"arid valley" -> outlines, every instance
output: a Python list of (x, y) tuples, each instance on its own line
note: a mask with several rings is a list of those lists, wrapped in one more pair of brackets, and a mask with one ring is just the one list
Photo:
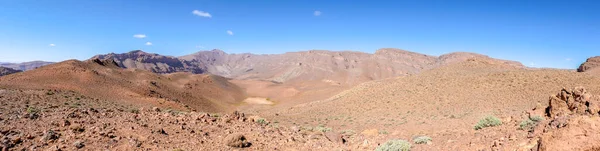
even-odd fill
[[(588, 59), (578, 70), (544, 69), (526, 67), (517, 62), (491, 58), (480, 54), (457, 52), (436, 57), (388, 47), (373, 54), (357, 52), (314, 51), (295, 52), (276, 55), (228, 54), (220, 50), (204, 51), (180, 57), (170, 57), (137, 50), (122, 54), (97, 55), (85, 61), (70, 60), (42, 66), (22, 72), (10, 73), (0, 77), (0, 89), (3, 148), (10, 150), (75, 150), (80, 148), (87, 150), (235, 150), (373, 150), (393, 139), (407, 140), (413, 150), (593, 150), (600, 149), (594, 142), (600, 141), (599, 124), (600, 98), (599, 75), (600, 61), (598, 57)], [(491, 118), (502, 124), (484, 123)]]

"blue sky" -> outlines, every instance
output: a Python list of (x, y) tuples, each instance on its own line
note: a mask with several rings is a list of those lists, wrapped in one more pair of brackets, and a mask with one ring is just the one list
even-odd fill
[(164, 0), (145, 1), (137, 0), (54, 0), (50, 1), (28, 0), (0, 0), (0, 62), (17, 62), (37, 60), (59, 61), (69, 59), (87, 59), (94, 55), (113, 52), (122, 53), (137, 49), (166, 55), (179, 56), (203, 50), (221, 49), (229, 53), (250, 53), (269, 54), (316, 49), (329, 50), (352, 50), (372, 53), (379, 48), (399, 48), (426, 54), (437, 55), (457, 51), (475, 52), (498, 58), (519, 61), (526, 65), (537, 67), (575, 68), (588, 57), (600, 55), (600, 1), (507, 0), (503, 1), (481, 0), (439, 0), (399, 1), (353, 0), (346, 1), (304, 0)]

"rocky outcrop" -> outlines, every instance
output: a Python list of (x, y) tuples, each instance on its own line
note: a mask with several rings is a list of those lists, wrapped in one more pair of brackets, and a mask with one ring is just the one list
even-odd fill
[(0, 76), (8, 75), (11, 74), (21, 72), (23, 71), (12, 69), (13, 68), (0, 67)]
[(546, 116), (553, 118), (564, 116), (572, 114), (578, 114), (582, 115), (587, 114), (594, 115), (598, 114), (600, 107), (600, 101), (597, 96), (593, 96), (587, 93), (586, 89), (582, 87), (577, 87), (571, 91), (564, 89), (558, 94), (550, 97), (549, 105), (546, 111)]
[(597, 120), (600, 107), (600, 97), (589, 94), (585, 88), (581, 87), (577, 87), (571, 90), (563, 89), (556, 95), (551, 96), (549, 100), (549, 104), (543, 111), (534, 109), (530, 116), (539, 116), (539, 113), (543, 113), (542, 117), (546, 119), (542, 121), (530, 132), (531, 141), (536, 144), (532, 150), (538, 150), (542, 151), (549, 150), (594, 150), (600, 148), (600, 145), (590, 142), (596, 142), (600, 141), (600, 134), (596, 132), (600, 131), (600, 127), (596, 126), (600, 124), (600, 121)]
[(99, 59), (101, 60), (110, 59), (114, 60), (118, 66), (125, 68), (132, 68), (145, 70), (150, 71), (156, 73), (160, 73), (187, 72), (191, 72), (197, 74), (203, 73), (203, 70), (198, 66), (187, 61), (178, 59), (178, 58), (160, 55), (151, 53), (147, 53), (140, 50), (136, 50), (127, 53), (119, 54), (112, 53), (104, 55), (98, 55), (91, 58), (90, 60)]
[(595, 56), (597, 57), (592, 57), (587, 59), (586, 62), (582, 63), (579, 67), (577, 71), (580, 72), (585, 72), (598, 68), (600, 65), (600, 56)]

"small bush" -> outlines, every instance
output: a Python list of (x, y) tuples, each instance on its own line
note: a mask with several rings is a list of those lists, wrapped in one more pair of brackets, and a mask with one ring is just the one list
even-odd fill
[(357, 133), (353, 130), (344, 130), (340, 132), (342, 135), (349, 136), (355, 135)]
[(332, 128), (326, 127), (324, 125), (320, 125), (316, 127), (315, 126), (314, 130), (324, 132), (332, 131)]
[(28, 107), (27, 109), (27, 113), (32, 114), (38, 113), (39, 111), (39, 110), (33, 107)]
[(256, 120), (256, 122), (263, 125), (267, 124), (267, 122), (264, 118), (260, 118)]
[(538, 115), (539, 116), (536, 116), (530, 117), (531, 120), (536, 122), (540, 122), (540, 121), (544, 120), (544, 118)]
[(391, 140), (379, 146), (374, 150), (376, 151), (410, 151), (411, 147), (411, 144), (408, 142), (404, 140), (394, 139), (395, 140)]
[(427, 136), (417, 136), (419, 137), (415, 137), (413, 140), (414, 143), (419, 144), (426, 144), (432, 141), (432, 138), (431, 138)]
[(502, 121), (498, 118), (493, 116), (489, 116), (485, 118), (480, 120), (474, 127), (475, 130), (478, 130), (483, 128), (488, 127), (498, 126), (502, 124)]
[(135, 114), (139, 114), (140, 113), (139, 109), (131, 109), (130, 112)]
[(544, 118), (540, 116), (532, 116), (534, 117), (529, 117), (529, 118), (521, 122), (520, 125), (519, 124), (521, 130), (531, 130), (536, 126), (537, 126), (539, 122), (540, 122), (545, 119)]

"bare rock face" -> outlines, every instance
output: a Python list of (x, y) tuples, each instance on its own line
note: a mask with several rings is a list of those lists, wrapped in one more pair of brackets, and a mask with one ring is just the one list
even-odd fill
[(150, 71), (156, 73), (165, 73), (182, 72), (203, 73), (203, 70), (197, 66), (192, 64), (187, 61), (178, 59), (174, 57), (164, 56), (156, 54), (151, 53), (147, 53), (140, 50), (136, 50), (127, 53), (119, 54), (112, 53), (104, 55), (98, 55), (91, 58), (90, 60), (94, 60), (96, 59), (103, 60), (110, 59), (117, 63), (118, 66), (125, 68), (132, 68), (145, 70)]
[(0, 68), (0, 76), (8, 75), (11, 74), (15, 73), (22, 72), (21, 70), (16, 70), (11, 68), (1, 67)]
[(597, 57), (592, 57), (587, 59), (586, 62), (582, 63), (579, 67), (577, 71), (580, 72), (586, 72), (590, 70), (598, 68), (599, 65), (600, 67), (600, 56), (595, 56)]

